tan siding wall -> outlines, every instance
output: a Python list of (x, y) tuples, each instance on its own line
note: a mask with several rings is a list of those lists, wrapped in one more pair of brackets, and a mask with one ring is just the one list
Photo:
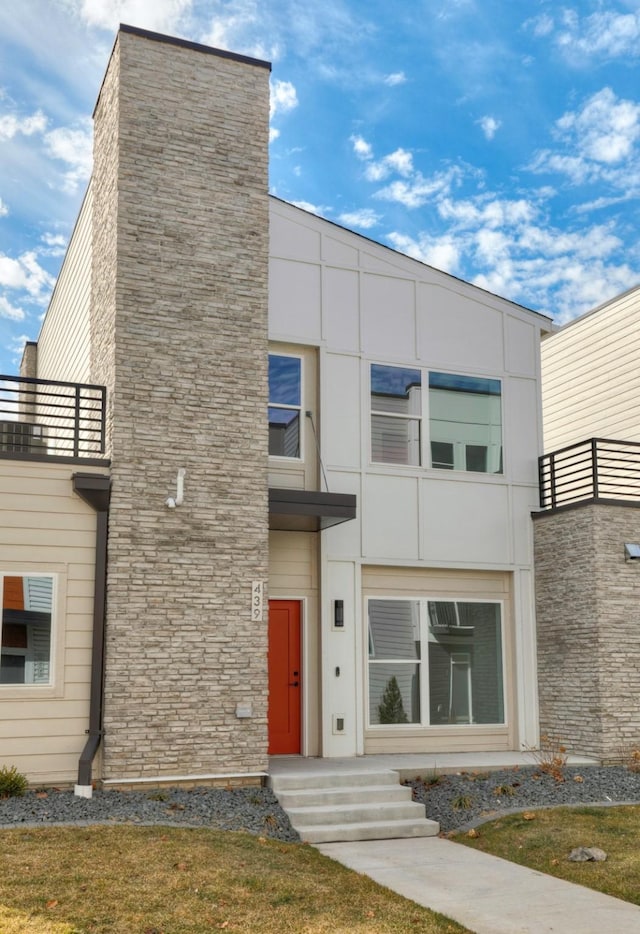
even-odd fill
[(395, 729), (387, 730), (381, 728), (365, 730), (365, 754), (434, 752), (504, 750), (516, 748), (517, 720), (514, 684), (514, 643), (512, 617), (511, 575), (507, 573), (367, 566), (362, 568), (362, 583), (364, 599), (363, 618), (367, 619), (366, 598), (375, 596), (430, 597), (503, 601), (503, 641), (505, 657), (505, 696), (508, 724), (504, 726), (445, 726)]
[[(68, 465), (2, 460), (0, 464), (0, 570), (4, 572), (35, 572), (56, 574), (57, 587), (53, 639), (53, 683), (49, 686), (0, 686), (0, 765), (14, 765), (34, 782), (72, 782), (76, 779), (78, 759), (86, 740), (85, 732), (88, 722), (96, 524), (96, 513), (72, 491), (71, 477), (75, 468)], [(104, 473), (101, 469), (82, 467), (83, 472)]]
[(320, 755), (320, 651), (318, 568), (318, 534), (299, 532), (271, 531), (269, 535), (269, 599), (300, 598), (303, 602), (303, 695), (304, 699), (303, 720), (303, 738), (304, 754), (312, 756)]
[(592, 437), (640, 441), (640, 342), (637, 337), (640, 326), (640, 288), (619, 297), (600, 309), (587, 315), (542, 341), (542, 383), (545, 450), (550, 451)]
[(84, 200), (50, 304), (43, 324), (38, 342), (38, 377), (42, 379), (52, 379), (76, 382), (90, 382), (90, 351), (89, 328), (91, 273), (91, 244), (92, 196), (90, 187)]

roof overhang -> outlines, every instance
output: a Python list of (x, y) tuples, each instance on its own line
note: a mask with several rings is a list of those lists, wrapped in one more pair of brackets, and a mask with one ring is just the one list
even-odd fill
[(289, 489), (269, 488), (269, 529), (277, 530), (316, 532), (356, 518), (356, 495)]

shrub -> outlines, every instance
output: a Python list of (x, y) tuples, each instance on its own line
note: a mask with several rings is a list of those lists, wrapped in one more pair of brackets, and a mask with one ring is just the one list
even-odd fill
[(26, 777), (22, 774), (18, 772), (15, 766), (10, 767), (5, 766), (0, 769), (0, 798), (5, 798), (24, 795), (28, 787), (28, 782)]
[(532, 754), (540, 770), (549, 775), (558, 782), (564, 782), (565, 778), (565, 770), (567, 763), (568, 757), (566, 748), (561, 739), (555, 736), (549, 735), (543, 735), (540, 739), (540, 745), (538, 749), (527, 747), (524, 748)]

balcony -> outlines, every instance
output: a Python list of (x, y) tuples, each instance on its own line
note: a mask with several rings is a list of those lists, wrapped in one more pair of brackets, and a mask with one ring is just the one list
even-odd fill
[(540, 506), (542, 510), (554, 510), (587, 503), (618, 504), (640, 506), (640, 443), (605, 439), (592, 438), (539, 457), (539, 472)]
[(103, 457), (105, 450), (105, 412), (106, 392), (105, 387), (94, 385), (0, 375), (0, 458), (27, 459), (41, 459), (45, 457), (88, 460)]

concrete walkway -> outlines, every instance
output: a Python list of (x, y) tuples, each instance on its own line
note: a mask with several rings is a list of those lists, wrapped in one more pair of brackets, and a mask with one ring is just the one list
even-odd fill
[(443, 913), (477, 934), (629, 934), (640, 933), (640, 907), (505, 861), (442, 838), (431, 838), (318, 844), (317, 848), (325, 855), (424, 906)]

